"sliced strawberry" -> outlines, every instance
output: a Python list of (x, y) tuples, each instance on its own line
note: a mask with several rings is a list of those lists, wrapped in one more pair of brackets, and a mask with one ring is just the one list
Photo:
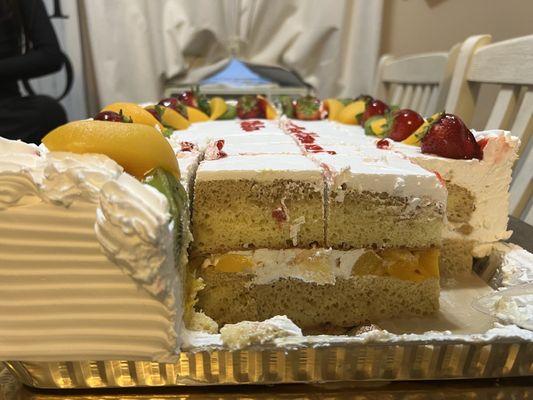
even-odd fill
[(387, 150), (390, 149), (391, 145), (391, 143), (386, 139), (381, 139), (376, 142), (376, 147), (379, 149)]
[(297, 119), (306, 120), (321, 120), (321, 101), (313, 96), (305, 96), (297, 99), (294, 109), (294, 114)]
[(423, 138), (421, 148), (422, 153), (427, 153), (454, 159), (482, 159), (482, 151), (471, 132), (460, 118), (452, 114), (443, 113), (441, 118), (432, 124)]
[(179, 101), (176, 97), (171, 97), (169, 98), (165, 98), (159, 101), (158, 105), (170, 108), (176, 111), (181, 114), (184, 118), (188, 118), (187, 110), (185, 105)]
[(180, 143), (181, 149), (181, 151), (186, 152), (190, 152), (195, 148), (195, 144), (190, 142), (185, 141)]
[(116, 122), (131, 123), (133, 122), (131, 118), (123, 114), (122, 110), (121, 110), (117, 113), (113, 111), (102, 111), (97, 114), (94, 118), (94, 120), (106, 121), (111, 122)]
[(414, 111), (409, 109), (403, 109), (393, 112), (393, 121), (391, 130), (388, 136), (395, 141), (399, 142), (407, 138), (414, 132), (424, 123), (424, 119), (421, 115)]
[(383, 115), (390, 111), (388, 105), (383, 102), (379, 100), (372, 100), (367, 102), (365, 110), (361, 118), (360, 124), (364, 126), (365, 122), (370, 118), (377, 115)]

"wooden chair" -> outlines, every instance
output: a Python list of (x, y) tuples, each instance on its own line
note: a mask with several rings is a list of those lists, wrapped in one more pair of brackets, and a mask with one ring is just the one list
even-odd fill
[(499, 90), (488, 119), (485, 124), (485, 129), (507, 129), (521, 139), (520, 157), (514, 168), (510, 194), (510, 211), (512, 215), (533, 225), (533, 155), (531, 138), (533, 130), (533, 35), (527, 36), (490, 44), (490, 35), (468, 37), (460, 49), (445, 108), (447, 112), (459, 115), (467, 124), (471, 123), (478, 103), (480, 87), (484, 84), (499, 84)]
[(428, 116), (443, 108), (446, 98), (460, 44), (456, 44), (449, 52), (437, 52), (420, 54), (397, 58), (389, 55), (382, 56), (379, 62), (374, 84), (373, 95), (377, 98), (401, 107), (414, 109), (424, 116)]

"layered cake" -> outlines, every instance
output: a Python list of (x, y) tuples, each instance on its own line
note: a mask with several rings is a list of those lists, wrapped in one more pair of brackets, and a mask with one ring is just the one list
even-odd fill
[[(473, 256), (485, 255), (487, 247), (510, 234), (506, 231), (508, 191), (518, 140), (503, 131), (471, 132), (444, 113), (425, 120), (410, 110), (397, 112), (366, 95), (349, 101), (330, 99), (324, 102), (309, 97), (283, 103), (285, 116), (278, 118), (273, 107), (262, 96), (246, 96), (233, 105), (217, 98), (209, 100), (192, 91), (179, 100), (169, 99), (143, 107), (129, 103), (114, 103), (90, 120), (71, 123), (48, 134), (41, 148), (0, 138), (0, 273), (3, 289), (0, 293), (0, 358), (52, 360), (60, 353), (62, 359), (113, 359), (174, 361), (188, 330), (227, 333), (243, 326), (228, 325), (246, 320), (288, 324), (293, 332), (322, 332), (336, 326), (345, 330), (361, 324), (392, 318), (435, 314), (439, 307), (439, 277), (470, 271)], [(254, 329), (275, 329), (255, 322), (245, 323)]]

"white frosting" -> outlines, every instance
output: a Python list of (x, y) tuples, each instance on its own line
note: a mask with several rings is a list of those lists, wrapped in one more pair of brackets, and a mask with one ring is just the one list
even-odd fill
[(107, 156), (100, 154), (79, 154), (63, 152), (51, 152), (46, 154), (46, 165), (44, 171), (45, 178), (42, 185), (42, 189), (46, 198), (57, 204), (68, 206), (75, 200), (82, 200), (94, 203), (98, 201), (101, 187), (108, 181), (117, 179), (123, 173), (123, 168)]
[(37, 146), (19, 141), (13, 141), (0, 137), (0, 210), (16, 205), (23, 205), (30, 201), (36, 201), (35, 195), (38, 193), (38, 187), (42, 180), (44, 164), (44, 161)]
[(285, 316), (276, 316), (267, 320), (261, 322), (255, 321), (244, 321), (234, 324), (226, 324), (220, 331), (220, 339), (225, 346), (232, 350), (236, 350), (254, 345), (261, 345), (273, 341), (278, 338), (295, 337), (303, 337), (301, 329)]
[(320, 168), (309, 159), (301, 155), (277, 154), (279, 155), (246, 155), (225, 157), (217, 160), (203, 161), (200, 165), (197, 172), (197, 180), (226, 180), (251, 179), (259, 181), (271, 181), (277, 179), (311, 180), (319, 184), (323, 181)]

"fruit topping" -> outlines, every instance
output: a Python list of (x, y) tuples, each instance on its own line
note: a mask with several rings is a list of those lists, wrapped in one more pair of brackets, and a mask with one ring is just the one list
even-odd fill
[(146, 110), (142, 107), (134, 103), (119, 102), (108, 105), (101, 111), (112, 111), (119, 114), (121, 113), (126, 116), (130, 118), (133, 123), (136, 123), (150, 126), (155, 127), (161, 132), (163, 132), (164, 128), (161, 122), (158, 121), (150, 112)]
[(154, 107), (145, 107), (146, 110), (151, 114), (160, 122), (161, 122), (161, 113)]
[(317, 98), (313, 96), (305, 96), (296, 100), (294, 108), (294, 112), (295, 118), (303, 120), (320, 120), (322, 116), (321, 107), (321, 101)]
[(223, 114), (218, 118), (221, 120), (229, 120), (234, 119), (237, 117), (237, 113), (236, 106), (232, 104), (227, 104), (227, 108), (224, 114)]
[(477, 141), (477, 142), (481, 150), (482, 152), (488, 143), (488, 138), (483, 138)]
[(466, 126), (460, 118), (452, 114), (443, 113), (439, 119), (431, 124), (422, 139), (421, 152), (454, 159), (482, 159), (482, 151), (471, 131)]
[(97, 114), (94, 118), (94, 120), (105, 121), (114, 122), (133, 123), (132, 119), (128, 117), (123, 114), (122, 110), (121, 109), (118, 113), (113, 111), (102, 111)]
[(295, 102), (291, 97), (284, 95), (279, 97), (279, 101), (281, 106), (282, 113), (288, 117), (290, 118), (294, 118), (294, 106)]
[(336, 120), (345, 124), (356, 125), (361, 123), (361, 117), (365, 110), (368, 99), (364, 98), (358, 99), (348, 104), (342, 109), (340, 111)]
[(172, 109), (182, 115), (184, 118), (188, 118), (186, 106), (184, 104), (180, 103), (176, 97), (169, 97), (171, 98), (166, 98), (161, 100), (158, 104), (159, 106), (163, 106)]
[(182, 250), (183, 233), (184, 235), (183, 217), (188, 203), (186, 191), (176, 177), (161, 168), (155, 168), (147, 173), (143, 178), (143, 182), (155, 188), (166, 197), (169, 205), (169, 212), (171, 216), (174, 239), (174, 255), (178, 260)]
[(261, 119), (266, 117), (265, 101), (260, 100), (258, 96), (250, 95), (246, 95), (239, 98), (237, 104), (237, 116), (241, 119)]
[(424, 122), (424, 120), (421, 115), (414, 111), (409, 109), (402, 109), (397, 111), (393, 112), (393, 120), (391, 129), (389, 133), (389, 137), (393, 140), (398, 142), (404, 140), (417, 130)]
[(249, 132), (259, 130), (265, 128), (265, 126), (263, 122), (259, 120), (252, 120), (250, 121), (242, 121), (240, 124), (242, 129), (245, 131)]
[(208, 99), (204, 94), (200, 93), (199, 87), (197, 86), (187, 91), (183, 92), (178, 95), (178, 100), (186, 106), (198, 109), (207, 115), (211, 115), (211, 110), (210, 103)]
[(243, 255), (237, 254), (228, 253), (215, 257), (215, 261), (210, 263), (210, 265), (213, 265), (216, 270), (220, 272), (230, 273), (234, 273), (243, 272), (247, 270), (252, 268), (254, 264), (251, 258)]
[(379, 149), (387, 150), (390, 149), (391, 145), (390, 141), (386, 139), (381, 139), (376, 142), (376, 147)]
[(161, 116), (161, 120), (164, 125), (172, 130), (182, 130), (187, 129), (190, 125), (189, 120), (184, 117), (183, 114), (177, 111), (173, 108), (156, 105), (155, 108), (158, 109)]
[(442, 112), (437, 112), (430, 117), (420, 125), (418, 129), (405, 139), (401, 143), (412, 145), (420, 146), (422, 138), (423, 138), (432, 124), (439, 120), (444, 113)]
[(215, 120), (220, 118), (220, 117), (226, 113), (227, 109), (227, 105), (225, 101), (220, 97), (213, 97), (209, 102), (211, 111), (210, 118), (211, 120)]
[(187, 106), (186, 106), (188, 118), (191, 123), (201, 122), (205, 122), (210, 120), (208, 115), (199, 109), (193, 107)]
[[(159, 131), (152, 126), (135, 123), (127, 124), (120, 124), (103, 121), (84, 120), (69, 123), (56, 128), (45, 136), (42, 141), (50, 151), (63, 151), (81, 154), (86, 153), (97, 153), (104, 154), (119, 164), (129, 173), (140, 179), (149, 171), (155, 168), (160, 167), (170, 172), (179, 179), (180, 175), (175, 153), (169, 143)], [(151, 115), (141, 108), (149, 117), (153, 119)]]
[(389, 106), (380, 100), (372, 100), (366, 102), (366, 106), (364, 111), (360, 119), (360, 123), (364, 125), (365, 122), (370, 118), (374, 116), (380, 115), (384, 115), (391, 110), (390, 109)]
[[(342, 100), (331, 98), (329, 99), (324, 100), (324, 108), (327, 113), (328, 119), (331, 120), (336, 121), (339, 115), (340, 111), (344, 108), (345, 104), (343, 104)], [(348, 101), (351, 99), (347, 99)]]
[(377, 115), (370, 118), (365, 122), (364, 126), (365, 134), (368, 135), (372, 135), (380, 137), (384, 137), (388, 135), (391, 129), (393, 121), (393, 117), (389, 112), (385, 115)]
[(315, 142), (315, 138), (314, 137), (311, 133), (299, 132), (297, 133), (294, 134), (294, 135), (300, 143), (306, 144), (310, 144)]

